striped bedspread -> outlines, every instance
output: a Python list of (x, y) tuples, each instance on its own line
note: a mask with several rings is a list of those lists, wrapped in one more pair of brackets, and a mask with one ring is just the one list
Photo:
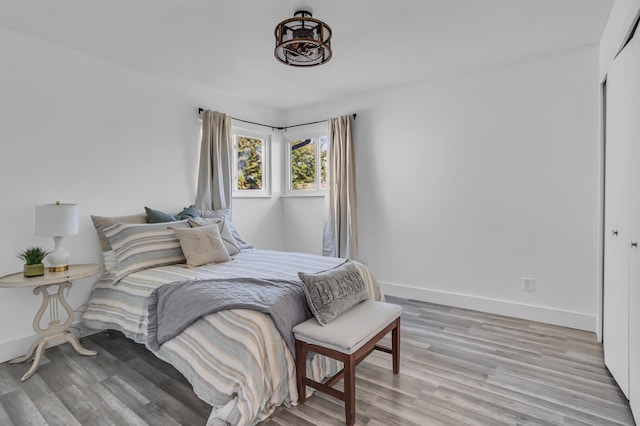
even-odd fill
[[(234, 309), (204, 316), (176, 337), (162, 345), (155, 355), (171, 364), (187, 378), (198, 396), (213, 407), (207, 425), (253, 425), (265, 419), (280, 405), (296, 404), (298, 397), (293, 356), (268, 315), (252, 310)], [(313, 255), (251, 249), (241, 251), (229, 262), (193, 268), (177, 265), (153, 268), (131, 274), (114, 286), (111, 279), (104, 277), (95, 284), (82, 321), (85, 326), (96, 329), (116, 329), (137, 342), (146, 344), (147, 316), (147, 298), (156, 287), (175, 281), (214, 278), (246, 278), (298, 279), (297, 272), (314, 273), (340, 265), (344, 260)], [(308, 376), (316, 380), (335, 374), (340, 367), (336, 361), (320, 356), (316, 356), (307, 363)], [(383, 300), (380, 290), (366, 266), (355, 263), (368, 286), (370, 297), (375, 300)]]

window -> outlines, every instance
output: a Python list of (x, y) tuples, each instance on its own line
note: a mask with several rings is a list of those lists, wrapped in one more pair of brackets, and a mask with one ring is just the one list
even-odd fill
[(241, 129), (233, 129), (233, 166), (234, 171), (233, 182), (233, 195), (236, 197), (266, 197), (270, 196), (269, 156), (269, 145), (270, 139), (268, 135), (260, 134)]
[(312, 134), (310, 135), (304, 135), (287, 140), (287, 184), (285, 189), (286, 195), (305, 196), (322, 196), (325, 194), (327, 185), (327, 169), (328, 137), (324, 134)]

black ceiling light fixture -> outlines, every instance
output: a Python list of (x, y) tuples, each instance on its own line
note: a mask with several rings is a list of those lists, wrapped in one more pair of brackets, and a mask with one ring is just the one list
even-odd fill
[(332, 32), (330, 27), (320, 20), (313, 18), (311, 13), (305, 10), (295, 11), (294, 18), (286, 19), (278, 24), (275, 29), (275, 38), (276, 46), (274, 52), (276, 58), (281, 62), (287, 65), (302, 67), (312, 66), (324, 64), (332, 58), (331, 43)]

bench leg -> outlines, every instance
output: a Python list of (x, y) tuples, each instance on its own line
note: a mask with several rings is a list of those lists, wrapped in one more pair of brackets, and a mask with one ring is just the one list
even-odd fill
[(299, 396), (298, 401), (300, 405), (306, 401), (306, 385), (304, 384), (304, 380), (306, 376), (306, 360), (307, 352), (305, 344), (302, 342), (297, 340), (295, 341), (296, 357), (296, 369), (297, 385)]
[(393, 374), (399, 374), (400, 368), (400, 317), (396, 321), (396, 327), (392, 331), (392, 352)]
[(349, 356), (344, 362), (344, 395), (346, 424), (350, 426), (355, 423), (355, 405), (356, 401), (355, 396), (355, 365), (353, 356)]

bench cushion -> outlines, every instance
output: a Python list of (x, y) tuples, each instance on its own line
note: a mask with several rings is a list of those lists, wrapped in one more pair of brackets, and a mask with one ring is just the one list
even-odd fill
[(329, 324), (322, 326), (313, 318), (297, 325), (292, 329), (297, 340), (335, 350), (347, 354), (351, 354), (355, 352), (379, 332), (400, 316), (402, 310), (400, 306), (388, 303), (366, 300), (343, 313)]

